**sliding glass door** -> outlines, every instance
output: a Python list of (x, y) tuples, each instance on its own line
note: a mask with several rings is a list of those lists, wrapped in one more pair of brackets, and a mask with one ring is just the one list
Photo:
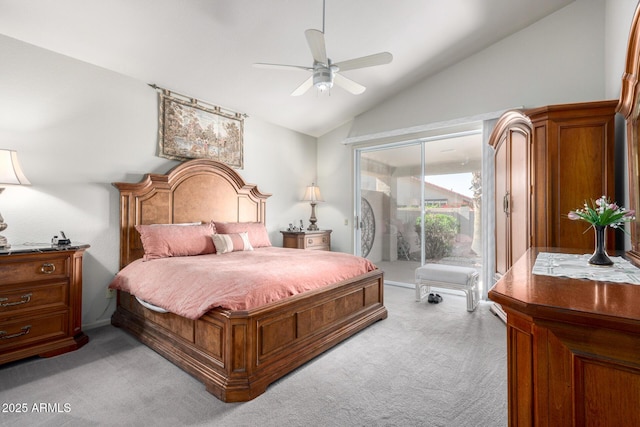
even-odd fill
[(369, 259), (385, 272), (385, 281), (413, 286), (415, 269), (426, 262), (469, 266), (480, 269), (482, 265), (481, 200), (482, 137), (481, 130), (370, 148), (356, 149), (356, 198), (355, 203), (358, 220), (356, 231), (356, 253)]

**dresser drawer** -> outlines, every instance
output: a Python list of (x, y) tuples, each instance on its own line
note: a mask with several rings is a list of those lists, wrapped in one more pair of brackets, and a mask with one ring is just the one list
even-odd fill
[(23, 286), (19, 287), (14, 286), (8, 287), (0, 286), (0, 319), (4, 313), (10, 313), (14, 315), (19, 312), (34, 309), (39, 309), (58, 306), (63, 307), (68, 305), (68, 291), (69, 287), (67, 282), (58, 282), (52, 283), (48, 283), (40, 285), (35, 285), (27, 287)]
[(330, 244), (330, 239), (328, 235), (313, 235), (311, 236), (305, 236), (305, 247), (309, 249), (317, 249), (328, 248)]
[(0, 258), (0, 283), (5, 284), (22, 283), (43, 280), (65, 278), (69, 276), (69, 255), (62, 256), (48, 255), (46, 256), (40, 255), (36, 257), (30, 256), (13, 258), (10, 262)]
[(0, 324), (0, 352), (45, 340), (49, 340), (64, 337), (68, 334), (67, 330), (68, 320), (68, 312), (60, 312), (49, 315), (38, 317), (27, 317)]

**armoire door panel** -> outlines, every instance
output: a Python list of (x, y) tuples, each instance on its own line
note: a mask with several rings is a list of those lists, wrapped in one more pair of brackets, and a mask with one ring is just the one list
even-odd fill
[(556, 224), (554, 247), (589, 248), (594, 247), (594, 232), (585, 232), (589, 226), (583, 221), (572, 221), (567, 218), (568, 212), (582, 206), (585, 201), (595, 200), (602, 195), (608, 195), (612, 198), (616, 195), (609, 195), (607, 185), (607, 172), (608, 158), (605, 128), (599, 124), (588, 126), (560, 125), (556, 145), (558, 165), (555, 171), (559, 185), (556, 191), (554, 215)]
[(515, 131), (511, 132), (510, 193), (510, 222), (511, 264), (521, 257), (530, 246), (530, 235), (529, 231), (530, 223), (530, 183), (529, 179), (530, 171), (530, 152), (529, 139), (528, 135)]
[(505, 199), (508, 191), (507, 180), (508, 170), (507, 161), (508, 143), (504, 141), (499, 144), (495, 157), (495, 216), (496, 214), (495, 225), (496, 257), (496, 272), (499, 274), (504, 274), (509, 266), (507, 259), (508, 247), (506, 243), (508, 240), (508, 217), (506, 213)]

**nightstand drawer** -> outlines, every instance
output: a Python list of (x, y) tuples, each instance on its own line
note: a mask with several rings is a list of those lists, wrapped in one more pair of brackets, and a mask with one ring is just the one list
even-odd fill
[(56, 257), (52, 255), (47, 257), (40, 256), (36, 259), (29, 257), (11, 259), (11, 262), (3, 262), (4, 260), (0, 257), (0, 275), (3, 284), (23, 283), (43, 280), (65, 278), (69, 276), (69, 256), (62, 256)]
[(331, 251), (331, 230), (314, 230), (312, 231), (281, 231), (283, 238), (283, 247), (288, 248), (292, 248), (312, 250), (322, 250)]
[(68, 282), (57, 282), (55, 283), (48, 283), (43, 285), (31, 286), (27, 288), (23, 287), (12, 287), (12, 289), (5, 289), (0, 286), (0, 316), (5, 313), (10, 313), (15, 314), (22, 310), (41, 309), (47, 307), (53, 307), (58, 306), (63, 307), (68, 305)]
[(328, 248), (330, 241), (328, 235), (315, 235), (311, 236), (305, 236), (306, 243), (305, 247), (309, 249), (313, 249)]
[(0, 325), (0, 352), (13, 348), (30, 344), (38, 341), (47, 340), (65, 337), (67, 334), (68, 314), (66, 311), (54, 314), (40, 317), (22, 318), (22, 320), (14, 320)]

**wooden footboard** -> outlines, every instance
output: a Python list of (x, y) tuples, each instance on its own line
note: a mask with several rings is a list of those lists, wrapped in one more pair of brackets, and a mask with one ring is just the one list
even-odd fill
[(143, 308), (135, 298), (124, 292), (119, 292), (117, 309), (112, 318), (112, 324), (126, 330), (163, 356), (204, 383), (208, 391), (226, 403), (251, 400), (265, 391), (269, 384), (376, 321), (387, 317), (387, 311), (383, 304), (383, 272), (377, 270), (348, 281), (341, 282), (326, 288), (301, 294), (260, 308), (247, 311), (212, 310), (197, 320), (191, 320), (170, 313), (162, 314)]

